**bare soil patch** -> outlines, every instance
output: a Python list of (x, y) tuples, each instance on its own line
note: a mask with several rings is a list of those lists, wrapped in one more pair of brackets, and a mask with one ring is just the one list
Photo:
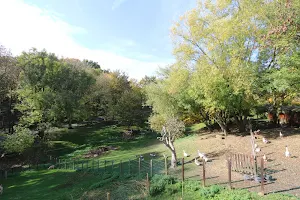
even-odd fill
[[(267, 169), (267, 173), (273, 177), (274, 181), (265, 184), (265, 192), (268, 193), (280, 192), (293, 194), (300, 197), (300, 129), (274, 129), (262, 130), (256, 141), (261, 150), (258, 154), (258, 161), (265, 154), (269, 160), (265, 165)], [(230, 135), (223, 139), (215, 133), (208, 135), (205, 132), (205, 137), (198, 135), (193, 141), (193, 146), (189, 148), (187, 145), (192, 146), (189, 144), (179, 144), (180, 148), (184, 149), (185, 148), (190, 150), (191, 156), (192, 158), (197, 157), (197, 149), (206, 153), (211, 160), (206, 166), (207, 180), (207, 184), (227, 184), (228, 180), (228, 169), (226, 163), (226, 155), (229, 153), (239, 153), (251, 155), (251, 149), (250, 136), (238, 136)], [(242, 173), (232, 172), (233, 187), (239, 188), (243, 188), (258, 192), (260, 191), (260, 184), (253, 181), (251, 182), (244, 182)], [(202, 173), (202, 166), (197, 166), (192, 162), (187, 165), (186, 177), (192, 179), (201, 179)], [(292, 157), (288, 158), (285, 157), (285, 147), (287, 144)], [(262, 141), (262, 137), (265, 137), (271, 142), (265, 145)], [(283, 139), (278, 136), (281, 130), (284, 135)]]

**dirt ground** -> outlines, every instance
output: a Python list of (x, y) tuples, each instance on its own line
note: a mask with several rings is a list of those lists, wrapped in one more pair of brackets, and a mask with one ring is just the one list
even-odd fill
[[(262, 151), (257, 154), (259, 159), (265, 154), (268, 160), (265, 164), (268, 173), (273, 177), (273, 181), (265, 184), (265, 193), (275, 193), (279, 192), (284, 193), (289, 193), (300, 197), (300, 134), (300, 129), (269, 129), (267, 130), (262, 130), (256, 142)], [(211, 160), (211, 162), (206, 163), (206, 170), (207, 184), (228, 184), (228, 170), (226, 162), (226, 155), (229, 153), (241, 153), (251, 155), (251, 149), (250, 136), (236, 136), (230, 135), (223, 139), (214, 137), (217, 134), (203, 134), (200, 136), (196, 137), (194, 141), (195, 145), (193, 149), (197, 148), (206, 153)], [(235, 188), (243, 188), (258, 192), (260, 191), (260, 184), (253, 181), (244, 181), (242, 173), (232, 172), (232, 186)], [(202, 166), (197, 166), (192, 162), (185, 165), (186, 167), (185, 177), (188, 179), (202, 179)], [(285, 158), (285, 146), (287, 145), (292, 156), (289, 158)], [(263, 136), (267, 138), (271, 143), (265, 144), (261, 141)], [(281, 130), (284, 135), (283, 139), (279, 137), (280, 130)], [(191, 155), (191, 158), (196, 157), (196, 152), (195, 155)]]

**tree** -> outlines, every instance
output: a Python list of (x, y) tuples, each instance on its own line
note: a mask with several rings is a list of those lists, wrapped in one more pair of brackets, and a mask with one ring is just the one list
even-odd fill
[(87, 64), (89, 67), (100, 70), (102, 73), (102, 70), (99, 64), (97, 63), (99, 62), (95, 62), (91, 60), (84, 59), (83, 62)]
[(130, 89), (123, 92), (123, 93), (118, 101), (116, 105), (116, 110), (119, 110), (116, 114), (116, 119), (120, 122), (128, 126), (128, 127), (134, 125), (143, 125), (143, 124), (147, 119), (148, 118), (150, 113), (148, 107), (143, 106), (145, 103), (145, 96), (140, 87), (134, 80), (130, 81)]
[(71, 126), (72, 120), (81, 118), (81, 111), (85, 110), (83, 102), (84, 96), (89, 93), (90, 88), (94, 83), (94, 79), (86, 72), (84, 67), (79, 60), (73, 59), (64, 59), (60, 60), (53, 54), (44, 51), (37, 51), (36, 49), (32, 49), (31, 51), (23, 53), (18, 59), (18, 65), (22, 68), (21, 79), (21, 85), (17, 92), (18, 92), (20, 102), (16, 106), (23, 114), (20, 120), (20, 125), (27, 127), (38, 127), (38, 124), (49, 122), (53, 124), (67, 120), (70, 128)]
[(89, 94), (91, 88), (95, 81), (88, 73), (81, 69), (76, 69), (72, 68), (73, 64), (65, 61), (61, 68), (54, 73), (51, 80), (49, 80), (50, 84), (49, 86), (51, 90), (55, 92), (55, 98), (54, 96), (55, 103), (51, 109), (54, 111), (53, 113), (57, 119), (67, 119), (69, 127), (71, 129), (72, 120), (78, 118), (76, 119), (81, 119), (81, 113), (85, 108), (82, 102), (85, 95)]
[(16, 126), (16, 131), (14, 134), (8, 135), (6, 137), (2, 144), (6, 152), (16, 152), (21, 153), (33, 145), (35, 136), (29, 129)]
[(13, 129), (14, 121), (16, 121), (16, 114), (13, 109), (16, 99), (15, 90), (17, 86), (19, 79), (19, 74), (20, 70), (17, 68), (16, 64), (16, 60), (8, 50), (4, 47), (0, 45), (0, 100), (0, 128), (4, 128), (4, 129), (8, 127), (10, 133), (13, 133)]
[(178, 23), (176, 23), (172, 30), (174, 45), (174, 53), (177, 65), (189, 68), (191, 72), (191, 87), (193, 91), (190, 92), (194, 100), (198, 105), (197, 107), (203, 109), (205, 114), (216, 121), (224, 132), (226, 134), (228, 130), (227, 124), (230, 118), (234, 118), (241, 132), (245, 130), (245, 126), (247, 122), (247, 118), (255, 102), (256, 97), (253, 91), (255, 79), (255, 71), (257, 68), (257, 62), (254, 58), (259, 45), (258, 42), (264, 31), (259, 20), (256, 16), (263, 16), (263, 10), (259, 2), (245, 1), (209, 1), (199, 2), (198, 6), (185, 14)]
[[(174, 168), (177, 166), (177, 159), (176, 150), (174, 145), (175, 139), (179, 137), (183, 134), (185, 130), (185, 126), (183, 122), (175, 118), (171, 118), (166, 121), (166, 122), (162, 127), (161, 134), (160, 132), (161, 135), (162, 136), (157, 138), (171, 151), (172, 158), (171, 159), (171, 167)], [(158, 118), (152, 118), (152, 121), (150, 122), (153, 129), (158, 128), (156, 123), (155, 120), (161, 120)], [(162, 121), (158, 121), (156, 122), (160, 122)]]

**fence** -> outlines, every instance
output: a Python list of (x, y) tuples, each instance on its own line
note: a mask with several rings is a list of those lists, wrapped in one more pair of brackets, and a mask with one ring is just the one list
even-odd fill
[[(19, 171), (29, 170), (32, 169), (39, 170), (51, 168), (54, 168), (58, 170), (70, 170), (92, 172), (96, 172), (99, 174), (118, 174), (120, 178), (128, 175), (145, 179), (147, 176), (147, 181), (156, 174), (166, 174), (174, 176), (183, 181), (190, 179), (201, 181), (203, 186), (208, 186), (213, 184), (228, 185), (228, 188), (233, 188), (233, 184), (239, 183), (240, 180), (237, 180), (237, 174), (249, 174), (256, 178), (257, 183), (261, 184), (259, 193), (264, 194), (265, 175), (264, 162), (262, 158), (260, 162), (260, 173), (257, 172), (258, 168), (256, 159), (248, 155), (238, 154), (233, 154), (228, 156), (226, 161), (227, 165), (223, 171), (214, 167), (214, 160), (210, 162), (201, 161), (201, 165), (196, 165), (194, 162), (194, 158), (183, 158), (179, 159), (178, 166), (174, 169), (170, 169), (170, 161), (167, 157), (162, 159), (158, 158), (149, 160), (145, 160), (141, 158), (131, 159), (125, 161), (121, 161), (96, 159), (85, 160), (73, 159), (60, 159), (49, 157), (49, 163), (27, 166)], [(1, 176), (6, 177), (12, 174), (14, 175), (18, 173), (13, 167), (10, 171), (2, 171)], [(234, 182), (232, 172), (239, 172), (234, 175), (235, 180)], [(222, 178), (219, 174), (225, 175)], [(254, 176), (254, 175), (260, 174), (260, 176)], [(247, 181), (244, 177), (244, 181)], [(219, 175), (217, 172), (218, 169)]]

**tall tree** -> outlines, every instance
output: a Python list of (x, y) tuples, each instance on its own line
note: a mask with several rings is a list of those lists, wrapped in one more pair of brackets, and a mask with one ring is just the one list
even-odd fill
[(20, 71), (16, 65), (16, 60), (12, 55), (5, 47), (0, 45), (0, 100), (0, 128), (9, 128), (9, 132), (13, 133), (13, 127), (16, 116), (16, 114), (13, 109), (16, 99), (15, 90), (17, 86), (19, 77), (19, 71)]

